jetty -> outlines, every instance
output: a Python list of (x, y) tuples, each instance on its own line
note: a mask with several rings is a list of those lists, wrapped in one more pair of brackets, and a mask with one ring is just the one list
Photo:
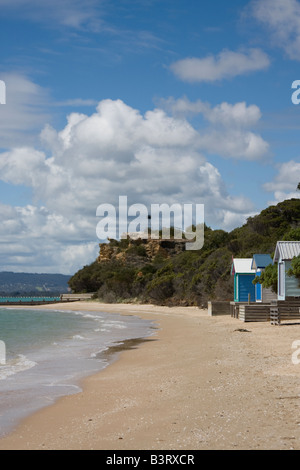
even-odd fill
[(59, 296), (47, 297), (49, 296), (41, 296), (7, 297), (0, 297), (0, 306), (8, 306), (33, 305), (31, 306), (50, 304), (65, 303), (79, 301), (85, 301), (91, 299), (95, 293), (87, 293), (85, 294), (62, 294)]

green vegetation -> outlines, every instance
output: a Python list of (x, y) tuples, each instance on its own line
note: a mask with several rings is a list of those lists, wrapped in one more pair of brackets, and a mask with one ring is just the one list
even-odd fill
[(255, 277), (254, 281), (252, 282), (255, 284), (260, 283), (265, 288), (271, 288), (273, 292), (277, 293), (278, 287), (277, 281), (278, 277), (278, 268), (277, 263), (275, 263), (267, 266), (260, 276)]
[[(233, 280), (230, 274), (232, 257), (251, 257), (256, 253), (269, 253), (272, 257), (278, 240), (300, 240), (300, 199), (291, 199), (269, 207), (257, 215), (248, 219), (246, 224), (229, 232), (221, 230), (214, 230), (209, 227), (205, 226), (204, 247), (199, 251), (170, 251), (166, 258), (161, 251), (152, 257), (148, 257), (146, 247), (143, 243), (130, 244), (128, 240), (110, 240), (109, 245), (114, 248), (119, 255), (124, 255), (123, 259), (115, 257), (100, 263), (96, 261), (90, 265), (83, 268), (70, 279), (69, 284), (73, 292), (97, 292), (97, 297), (106, 302), (119, 302), (132, 301), (156, 303), (166, 305), (205, 305), (208, 300), (233, 300)], [(277, 281), (275, 286), (275, 269), (272, 265), (265, 272), (261, 280), (270, 287), (277, 288)], [(300, 260), (297, 268), (300, 273)]]
[(298, 280), (300, 285), (300, 256), (296, 256), (298, 257), (294, 257), (291, 262), (291, 267), (288, 271), (288, 275), (291, 276), (295, 276)]

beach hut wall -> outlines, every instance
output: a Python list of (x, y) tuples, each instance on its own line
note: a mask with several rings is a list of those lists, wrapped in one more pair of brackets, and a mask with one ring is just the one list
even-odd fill
[(292, 259), (300, 255), (300, 241), (278, 241), (277, 243), (273, 260), (274, 263), (278, 263), (278, 294), (277, 296), (278, 300), (284, 300), (288, 297), (300, 297), (300, 292), (299, 281), (296, 277), (287, 275), (287, 271), (291, 268)]

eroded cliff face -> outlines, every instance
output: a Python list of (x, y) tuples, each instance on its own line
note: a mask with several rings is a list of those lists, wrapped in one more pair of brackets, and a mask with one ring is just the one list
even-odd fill
[(186, 240), (156, 240), (150, 239), (146, 240), (136, 239), (138, 240), (129, 239), (125, 247), (120, 243), (113, 240), (108, 243), (101, 243), (99, 256), (97, 260), (100, 263), (115, 260), (121, 262), (122, 264), (137, 265), (141, 265), (146, 264), (154, 260), (158, 256), (167, 259), (185, 250), (185, 246)]

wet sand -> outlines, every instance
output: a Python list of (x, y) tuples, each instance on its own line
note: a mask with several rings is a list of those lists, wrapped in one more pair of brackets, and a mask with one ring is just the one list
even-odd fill
[[(105, 304), (94, 302), (77, 302), (54, 306), (62, 309), (99, 310), (137, 316), (155, 321), (157, 329), (152, 337), (145, 341), (125, 342), (121, 350), (109, 351), (117, 356), (116, 360), (101, 372), (85, 379), (82, 383), (83, 391), (77, 394), (61, 398), (54, 404), (37, 412), (23, 421), (11, 434), (0, 440), (0, 449), (47, 449), (162, 450), (233, 449), (300, 449), (300, 364), (292, 364), (292, 354), (297, 352), (292, 346), (293, 342), (300, 339), (300, 322), (288, 322), (279, 326), (273, 326), (268, 323), (243, 323), (229, 316), (209, 317), (207, 311), (191, 307), (177, 307), (171, 308), (147, 305)], [(54, 308), (49, 305), (42, 308)]]

